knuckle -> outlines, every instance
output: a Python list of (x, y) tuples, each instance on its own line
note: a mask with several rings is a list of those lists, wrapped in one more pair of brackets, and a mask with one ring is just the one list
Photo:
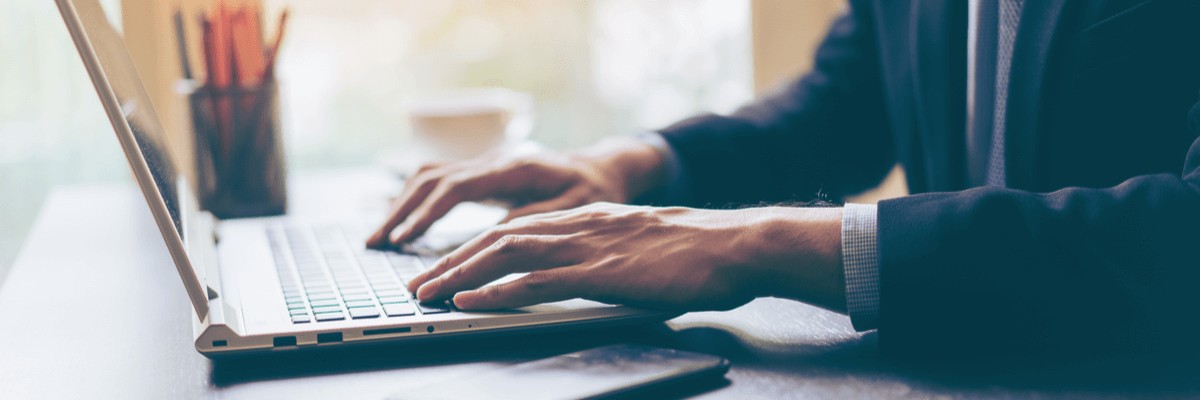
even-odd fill
[(596, 197), (596, 193), (592, 193), (587, 195), (577, 196), (571, 199), (570, 203), (564, 208), (567, 209), (577, 208), (585, 206), (591, 203), (592, 199)]
[(489, 300), (494, 300), (503, 297), (503, 285), (494, 285), (485, 287), (479, 291), (482, 298)]
[(498, 226), (498, 227), (507, 231), (515, 231), (528, 226), (531, 224), (534, 214), (524, 215), (514, 218), (511, 220)]
[(596, 211), (600, 209), (604, 206), (605, 202), (590, 202), (582, 207), (581, 210), (586, 211)]
[(502, 224), (490, 228), (482, 234), (482, 238), (485, 243), (492, 243), (493, 246), (504, 237), (508, 235), (508, 230), (506, 226), (508, 224)]
[(452, 180), (446, 179), (434, 188), (430, 198), (436, 199), (439, 203), (444, 202), (457, 202), (462, 196), (463, 188), (460, 182), (456, 182)]
[(448, 266), (452, 261), (452, 257), (456, 257), (453, 253), (443, 257), (442, 257), (435, 262), (423, 273), (421, 275), (429, 274), (438, 271), (445, 271), (448, 267)]
[(506, 235), (497, 240), (494, 245), (496, 252), (500, 254), (509, 255), (520, 251), (527, 242), (526, 238), (518, 235)]
[(510, 170), (521, 173), (534, 171), (541, 168), (541, 162), (535, 158), (529, 157), (521, 157), (510, 161), (509, 166)]
[(442, 188), (448, 192), (455, 192), (461, 189), (469, 180), (469, 176), (463, 173), (456, 173), (446, 176), (442, 181)]
[(437, 163), (427, 162), (420, 165), (417, 170), (418, 174), (433, 170), (441, 165)]
[(529, 274), (522, 280), (524, 289), (533, 292), (544, 292), (553, 288), (561, 284), (561, 280), (555, 275), (545, 273), (535, 272)]
[(460, 280), (463, 276), (463, 267), (457, 267), (449, 270), (443, 273), (440, 279), (444, 282), (455, 282)]
[(641, 224), (649, 222), (657, 219), (653, 209), (646, 207), (633, 207), (618, 215), (617, 219), (630, 223)]
[(510, 220), (506, 225), (513, 226), (513, 227), (524, 226), (530, 225), (534, 218), (538, 214), (524, 214), (526, 215), (521, 215)]
[(424, 190), (430, 189), (437, 185), (440, 177), (425, 173), (421, 173), (412, 178), (409, 184), (415, 189)]

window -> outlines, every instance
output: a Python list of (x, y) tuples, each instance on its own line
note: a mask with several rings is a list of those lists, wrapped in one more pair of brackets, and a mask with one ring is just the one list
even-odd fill
[[(53, 1), (17, 1), (0, 3), (0, 67), (0, 281), (4, 277), (37, 213), (50, 190), (56, 185), (68, 183), (129, 180), (129, 172), (106, 117)], [(119, 2), (105, 1), (106, 6), (116, 7)]]
[(637, 0), (402, 1), (365, 0), (348, 3), (317, 0), (269, 1), (267, 7), (276, 10), (289, 5), (293, 12), (289, 35), (281, 56), (279, 73), (283, 92), (283, 120), (293, 162), (298, 169), (369, 162), (377, 155), (373, 149), (402, 147), (410, 138), (405, 106), (426, 94), (453, 87), (504, 87), (534, 95), (537, 119), (532, 138), (553, 148), (577, 147), (591, 143), (604, 136), (657, 128), (702, 110), (729, 111), (752, 96), (748, 1), (704, 0), (641, 1)]
[[(292, 19), (278, 71), (282, 94), (282, 124), (293, 172), (335, 167), (372, 165), (380, 157), (410, 143), (406, 106), (423, 94), (456, 87), (504, 87), (533, 95), (537, 120), (531, 137), (553, 148), (579, 147), (608, 136), (656, 128), (703, 110), (726, 112), (752, 97), (748, 0), (437, 0), (361, 0), (350, 2), (319, 0), (265, 0), (270, 15), (291, 6)], [(86, 182), (130, 181), (128, 168), (52, 1), (10, 1), (0, 3), (0, 189), (0, 276), (1, 280), (48, 193), (55, 185)], [(110, 11), (119, 8), (119, 0), (103, 0)]]

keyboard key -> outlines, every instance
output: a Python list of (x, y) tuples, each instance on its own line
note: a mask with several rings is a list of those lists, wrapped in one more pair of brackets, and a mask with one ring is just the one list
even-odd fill
[(339, 312), (341, 311), (341, 308), (337, 306), (327, 306), (323, 307), (317, 307), (312, 310), (316, 314), (324, 313)]
[(380, 297), (379, 299), (381, 304), (388, 304), (407, 303), (409, 300), (408, 296), (391, 296), (387, 297)]
[(307, 315), (308, 313), (307, 309), (290, 309), (288, 313), (292, 316), (303, 315)]
[(309, 297), (310, 301), (331, 300), (336, 300), (337, 296), (332, 293), (325, 293), (317, 295), (310, 295)]
[(371, 300), (371, 296), (370, 296), (366, 294), (356, 294), (352, 295), (346, 295), (342, 297), (346, 301), (354, 301), (367, 300)]
[(319, 322), (330, 321), (341, 320), (345, 318), (341, 312), (337, 312), (335, 313), (323, 313), (315, 315), (315, 319)]
[(350, 314), (352, 319), (374, 318), (378, 317), (379, 313), (378, 309), (374, 307), (368, 308), (353, 308), (349, 309)]
[(347, 301), (346, 304), (347, 308), (355, 308), (370, 307), (374, 307), (375, 302), (368, 300), (360, 300), (358, 301)]
[(364, 276), (369, 284), (373, 286), (377, 286), (396, 282), (395, 279), (393, 279), (389, 272), (387, 276), (382, 273), (373, 273), (368, 272)]
[(302, 302), (300, 303), (288, 303), (287, 307), (288, 307), (289, 310), (295, 310), (297, 309), (302, 310), (306, 309), (306, 307)]
[(297, 324), (310, 322), (310, 318), (306, 313), (305, 315), (293, 316), (292, 317), (292, 321)]
[(408, 304), (385, 304), (383, 307), (385, 314), (390, 317), (410, 316), (415, 315), (416, 311), (412, 305)]
[(400, 284), (400, 282), (389, 277), (385, 279), (379, 279), (371, 280), (371, 285), (374, 289), (379, 290), (394, 290), (403, 289), (404, 286)]
[(376, 295), (380, 297), (407, 297), (408, 293), (404, 290), (396, 289), (394, 290), (376, 290)]
[(449, 305), (445, 303), (417, 303), (417, 307), (420, 309), (423, 314), (434, 314), (447, 313), (451, 311), (451, 309)]
[(319, 307), (338, 306), (338, 301), (334, 299), (324, 299), (326, 300), (312, 301), (311, 304), (314, 307)]

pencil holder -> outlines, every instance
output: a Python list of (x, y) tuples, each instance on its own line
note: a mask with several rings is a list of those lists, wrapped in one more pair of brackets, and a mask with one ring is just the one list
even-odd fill
[(197, 87), (188, 94), (194, 130), (198, 197), (202, 207), (222, 219), (266, 216), (283, 214), (286, 210), (286, 166), (278, 124), (278, 90), (273, 80), (254, 87), (215, 88), (208, 85)]

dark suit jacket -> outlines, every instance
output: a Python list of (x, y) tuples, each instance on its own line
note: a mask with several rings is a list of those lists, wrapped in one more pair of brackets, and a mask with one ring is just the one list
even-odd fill
[[(850, 12), (835, 22), (817, 53), (814, 71), (728, 116), (705, 115), (686, 120), (661, 131), (685, 168), (694, 197), (692, 206), (715, 207), (810, 199), (820, 192), (836, 198), (877, 184), (896, 161), (903, 165), (913, 196), (881, 202), (878, 209), (881, 294), (879, 341), (884, 352), (1059, 350), (1139, 349), (1200, 340), (1200, 183), (1200, 2), (1183, 0), (1026, 0), (1013, 54), (1005, 152), (1010, 189), (981, 188), (990, 130), (982, 129), (968, 139), (965, 119), (967, 1), (851, 0)], [(975, 113), (990, 127), (990, 108)]]

